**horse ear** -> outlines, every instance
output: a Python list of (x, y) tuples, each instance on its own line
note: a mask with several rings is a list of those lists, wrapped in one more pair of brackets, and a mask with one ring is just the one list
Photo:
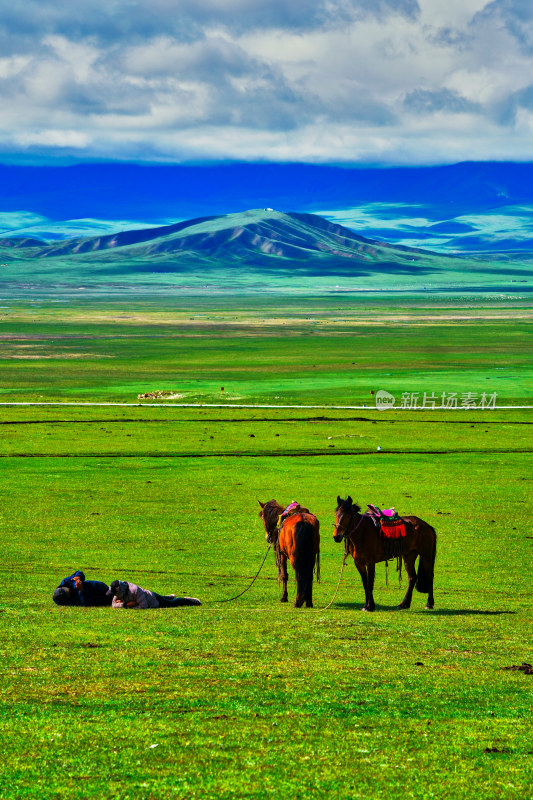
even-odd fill
[(337, 496), (337, 504), (338, 506), (341, 505), (342, 501), (340, 497), (341, 496)]
[(261, 508), (265, 508), (263, 507), (267, 504), (266, 503), (262, 503), (262, 502), (258, 500), (258, 502), (261, 507)]
[(352, 500), (351, 496), (348, 496), (347, 500), (346, 502), (351, 505), (353, 504), (353, 500)]

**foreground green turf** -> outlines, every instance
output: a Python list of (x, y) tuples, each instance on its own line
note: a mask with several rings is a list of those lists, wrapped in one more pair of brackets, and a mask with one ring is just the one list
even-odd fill
[[(233, 298), (70, 302), (66, 293), (58, 304), (12, 301), (0, 312), (0, 401), (57, 401), (57, 406), (0, 406), (2, 695), (4, 743), (0, 797), (134, 799), (246, 797), (521, 798), (530, 794), (532, 677), (507, 667), (531, 661), (531, 412), (521, 409), (443, 412), (310, 409), (231, 409), (230, 403), (373, 405), (370, 392), (498, 392), (498, 404), (532, 405), (531, 303), (523, 298), (476, 299), (344, 297), (261, 300)], [(376, 614), (362, 614), (363, 591), (352, 563), (347, 565), (332, 608), (319, 612), (334, 597), (343, 551), (331, 538), (337, 493), (372, 502), (421, 516), (437, 528), (436, 609), (425, 613), (425, 596), (416, 595), (409, 613), (394, 610), (403, 594), (392, 566), (377, 565)], [(285, 503), (296, 498), (316, 512), (322, 524), (321, 583), (315, 586), (315, 610), (281, 606), (272, 554), (251, 591), (232, 603), (217, 602), (243, 591), (259, 568), (266, 549), (256, 501), (274, 497)], [(199, 595), (202, 608), (142, 612), (55, 608), (50, 595), (60, 579), (78, 567), (102, 580), (128, 579), (157, 591)], [(223, 402), (225, 408), (71, 407), (64, 401), (137, 401), (137, 394), (158, 390), (175, 392), (174, 402)]]
[[(320, 412), (322, 420), (297, 410), (82, 409), (63, 406), (33, 409), (5, 407), (0, 411), (2, 570), (2, 722), (4, 750), (1, 798), (103, 797), (118, 799), (315, 797), (362, 798), (523, 798), (530, 795), (532, 749), (532, 676), (503, 668), (531, 660), (531, 412), (489, 411), (458, 415), (387, 413)], [(335, 593), (343, 551), (331, 538), (336, 496), (349, 494), (360, 501), (394, 505), (403, 513), (417, 513), (438, 531), (435, 612), (424, 612), (425, 596), (416, 594), (410, 612), (394, 611), (403, 594), (391, 565), (387, 587), (384, 564), (377, 567), (375, 614), (362, 614), (363, 593), (352, 563), (347, 565), (334, 606), (319, 614)], [(315, 610), (281, 606), (272, 557), (249, 592), (233, 603), (217, 603), (243, 590), (257, 570), (266, 549), (256, 501), (274, 496), (284, 503), (296, 498), (316, 511), (322, 523), (322, 582), (315, 587)], [(54, 607), (50, 594), (61, 578), (77, 567), (102, 580), (129, 579), (156, 591), (195, 594), (204, 601), (202, 608), (138, 612)]]

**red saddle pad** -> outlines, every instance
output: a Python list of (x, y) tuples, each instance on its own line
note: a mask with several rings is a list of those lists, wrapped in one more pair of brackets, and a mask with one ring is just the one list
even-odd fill
[(397, 539), (405, 537), (406, 533), (406, 528), (404, 522), (401, 520), (392, 524), (388, 524), (383, 520), (381, 520), (381, 530), (383, 534), (386, 538), (393, 539)]

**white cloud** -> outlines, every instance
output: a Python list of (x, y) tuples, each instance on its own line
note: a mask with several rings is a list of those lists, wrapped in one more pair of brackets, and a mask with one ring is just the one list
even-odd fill
[(82, 2), (68, 10), (53, 2), (38, 6), (31, 0), (22, 21), (22, 3), (14, 0), (11, 16), (10, 54), (0, 60), (0, 146), (9, 155), (19, 148), (48, 154), (83, 151), (84, 156), (166, 160), (259, 159), (331, 162), (418, 163), (487, 158), (532, 159), (531, 129), (533, 48), (528, 45), (533, 16), (522, 0), (447, 0), (381, 0), (296, 0), (291, 4), (277, 0), (157, 0), (148, 15), (146, 6), (136, 0)]
[(18, 74), (27, 66), (30, 61), (30, 58), (26, 56), (21, 55), (19, 56), (14, 56), (7, 58), (0, 58), (0, 79), (10, 78)]
[(77, 149), (82, 148), (86, 148), (90, 141), (90, 137), (86, 134), (82, 132), (73, 130), (42, 130), (38, 132), (23, 132), (16, 134), (14, 138), (15, 142), (25, 148), (35, 145), (40, 146), (58, 148), (72, 148)]
[(443, 3), (442, 0), (418, 0), (420, 11), (420, 20), (423, 25), (428, 25), (438, 28), (459, 28), (468, 24), (476, 14), (482, 11), (485, 7), (489, 5), (489, 0), (447, 0)]
[(47, 221), (47, 218), (36, 213), (25, 211), (14, 211), (12, 212), (0, 212), (0, 233), (8, 235), (12, 232), (26, 229), (36, 225)]

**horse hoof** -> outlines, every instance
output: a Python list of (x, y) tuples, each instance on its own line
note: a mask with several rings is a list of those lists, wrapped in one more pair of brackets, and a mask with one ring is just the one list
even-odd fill
[(425, 606), (425, 610), (432, 610), (434, 609), (434, 605), (429, 605), (429, 604)]
[(365, 606), (361, 609), (361, 610), (365, 612), (373, 612), (375, 609), (376, 608)]
[(400, 604), (397, 608), (397, 610), (409, 610), (410, 606), (408, 605)]
[(282, 603), (286, 603), (288, 602), (288, 598), (286, 597), (282, 597), (280, 601)]

